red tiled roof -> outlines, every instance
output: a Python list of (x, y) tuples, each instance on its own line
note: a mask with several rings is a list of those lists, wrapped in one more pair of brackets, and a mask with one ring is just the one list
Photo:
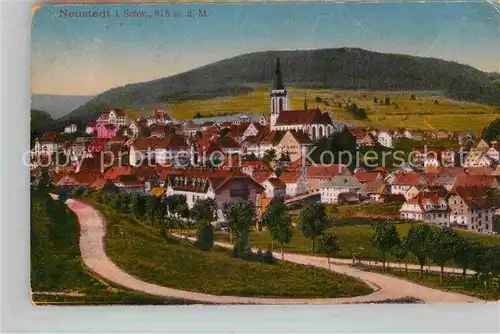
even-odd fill
[(487, 175), (492, 175), (495, 169), (492, 167), (474, 167), (472, 168), (468, 168), (466, 172), (467, 172), (468, 175), (484, 175), (489, 176)]
[[(307, 169), (307, 178), (330, 178), (340, 174), (346, 169), (346, 166), (342, 164), (318, 164), (314, 165), (310, 165)], [(290, 165), (289, 168), (290, 170)]]
[(103, 178), (106, 180), (111, 179), (109, 180), (114, 180), (118, 179), (122, 175), (133, 175), (134, 173), (134, 168), (131, 166), (113, 166), (106, 170), (106, 171)]
[(275, 188), (281, 189), (286, 187), (285, 183), (281, 180), (273, 177), (266, 180)]
[(269, 171), (258, 171), (252, 173), (252, 177), (260, 184), (261, 184), (267, 179), (273, 175), (273, 172)]
[(493, 187), (498, 184), (496, 181), (495, 176), (489, 175), (490, 176), (482, 175), (459, 175), (456, 180), (454, 185), (454, 189), (457, 189), (459, 187), (484, 187), (489, 188)]
[(427, 185), (427, 182), (423, 174), (417, 173), (397, 173), (395, 179), (393, 183), (395, 185), (416, 185), (414, 186), (423, 185)]
[(290, 134), (294, 137), (299, 144), (311, 144), (312, 142), (309, 136), (303, 132), (299, 131), (289, 130)]
[(296, 183), (302, 174), (300, 171), (283, 171), (279, 177), (280, 180), (285, 183)]
[(360, 183), (372, 182), (378, 179), (382, 176), (382, 174), (378, 172), (356, 172), (355, 174), (354, 172), (354, 176)]
[(455, 189), (452, 193), (454, 195), (458, 195), (465, 203), (468, 207), (473, 208), (484, 208), (492, 206), (493, 203), (487, 198), (487, 193), (485, 188), (480, 186), (470, 186), (464, 187), (460, 186)]
[(311, 110), (293, 110), (281, 111), (276, 121), (276, 125), (302, 124), (330, 124), (331, 120), (328, 114), (322, 114), (319, 109), (313, 109)]
[(41, 142), (55, 142), (58, 138), (58, 133), (53, 131), (49, 131), (51, 132), (47, 132), (43, 133), (43, 134), (40, 139)]

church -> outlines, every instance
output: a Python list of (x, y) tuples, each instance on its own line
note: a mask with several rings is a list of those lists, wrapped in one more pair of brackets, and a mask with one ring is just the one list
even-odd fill
[(311, 140), (315, 140), (327, 137), (332, 134), (337, 130), (328, 113), (324, 113), (318, 108), (309, 110), (304, 102), (304, 110), (292, 110), (288, 92), (284, 84), (283, 77), (280, 65), (280, 59), (277, 58), (275, 77), (272, 90), (270, 95), (271, 99), (270, 110), (270, 131), (282, 131), (293, 130), (305, 133), (309, 136)]

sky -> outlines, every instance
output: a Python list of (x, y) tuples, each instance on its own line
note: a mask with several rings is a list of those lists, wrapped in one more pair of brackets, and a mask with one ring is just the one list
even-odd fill
[[(32, 19), (32, 92), (36, 94), (81, 95), (94, 95), (111, 88), (131, 83), (151, 80), (179, 73), (226, 58), (255, 51), (355, 47), (381, 52), (406, 54), (450, 60), (470, 65), (487, 72), (500, 72), (500, 10), (485, 2), (367, 3), (313, 3), (167, 4), (145, 5), (46, 5), (37, 10)], [(110, 17), (61, 17), (61, 10), (76, 11), (110, 10)], [(124, 17), (126, 11), (143, 11), (151, 15), (142, 18)], [(189, 10), (195, 14), (204, 9), (207, 17), (186, 17)], [(155, 10), (169, 11), (170, 17), (155, 16)], [(183, 17), (173, 17), (173, 12), (180, 12)]]

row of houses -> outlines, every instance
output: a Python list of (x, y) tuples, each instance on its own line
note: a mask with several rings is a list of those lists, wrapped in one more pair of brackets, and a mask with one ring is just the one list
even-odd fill
[(457, 141), (460, 145), (464, 145), (468, 142), (474, 141), (476, 138), (476, 134), (470, 131), (460, 132), (436, 131), (427, 131), (407, 129), (393, 130), (382, 130), (371, 128), (367, 128), (351, 126), (349, 129), (351, 133), (356, 139), (356, 144), (359, 146), (373, 146), (377, 143), (388, 148), (394, 148), (398, 139), (408, 139), (420, 141), (425, 140), (431, 140), (435, 139), (440, 140), (448, 140)]

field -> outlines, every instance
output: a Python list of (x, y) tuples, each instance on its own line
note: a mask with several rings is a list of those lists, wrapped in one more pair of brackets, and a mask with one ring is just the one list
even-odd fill
[(112, 286), (92, 276), (83, 266), (78, 245), (79, 232), (78, 223), (75, 215), (63, 204), (50, 198), (47, 193), (43, 193), (32, 191), (31, 199), (32, 203), (31, 220), (31, 287), (33, 294), (32, 299), (35, 304), (185, 304), (187, 302), (154, 297)]
[[(309, 108), (319, 107), (323, 110), (329, 110), (336, 114), (334, 118), (354, 124), (382, 129), (393, 129), (401, 127), (431, 131), (436, 131), (441, 129), (451, 131), (474, 131), (478, 133), (493, 120), (500, 117), (500, 108), (483, 105), (476, 103), (451, 100), (443, 96), (438, 92), (375, 91), (361, 91), (289, 88), (293, 109), (303, 109), (305, 97)], [(175, 119), (184, 119), (191, 118), (198, 113), (202, 115), (221, 115), (235, 113), (256, 113), (269, 114), (269, 86), (259, 86), (252, 92), (244, 95), (232, 96), (203, 100), (192, 100), (183, 102), (154, 106), (165, 108)], [(348, 102), (356, 103), (357, 107), (363, 107), (367, 110), (368, 119), (362, 121), (354, 120), (345, 107)], [(130, 116), (149, 115), (153, 111), (152, 106), (141, 109), (128, 111)], [(385, 104), (386, 96), (390, 99), (389, 104)], [(415, 100), (411, 99), (411, 94), (415, 95)]]
[[(352, 258), (354, 253), (358, 259), (381, 261), (381, 253), (373, 247), (371, 241), (373, 229), (367, 220), (360, 220), (359, 223), (355, 223), (336, 226), (334, 228), (337, 238), (339, 249), (334, 255), (334, 257), (343, 258)], [(285, 252), (309, 254), (311, 251), (311, 240), (304, 237), (299, 229), (294, 229), (292, 241), (284, 246)], [(265, 231), (258, 232), (253, 231), (251, 235), (251, 243), (253, 247), (264, 249), (269, 248), (269, 234)], [(500, 237), (483, 235), (465, 231), (458, 231), (459, 234), (466, 235), (487, 245), (500, 245)], [(413, 223), (401, 223), (396, 225), (400, 237), (406, 235)], [(218, 233), (216, 237), (220, 240), (228, 241), (228, 234)], [(417, 263), (416, 259), (411, 253), (408, 257), (408, 262)], [(388, 261), (397, 261), (394, 257), (388, 255)]]
[(160, 231), (145, 222), (139, 222), (128, 215), (119, 214), (101, 205), (96, 205), (107, 220), (106, 252), (115, 263), (135, 276), (147, 281), (173, 288), (220, 295), (227, 295), (306, 298), (307, 297), (341, 297), (368, 294), (372, 290), (363, 283), (349, 277), (329, 272), (323, 269), (297, 265), (292, 263), (279, 261), (273, 264), (233, 258), (228, 250), (216, 248), (209, 252), (202, 252), (185, 241), (167, 239), (161, 235)]

